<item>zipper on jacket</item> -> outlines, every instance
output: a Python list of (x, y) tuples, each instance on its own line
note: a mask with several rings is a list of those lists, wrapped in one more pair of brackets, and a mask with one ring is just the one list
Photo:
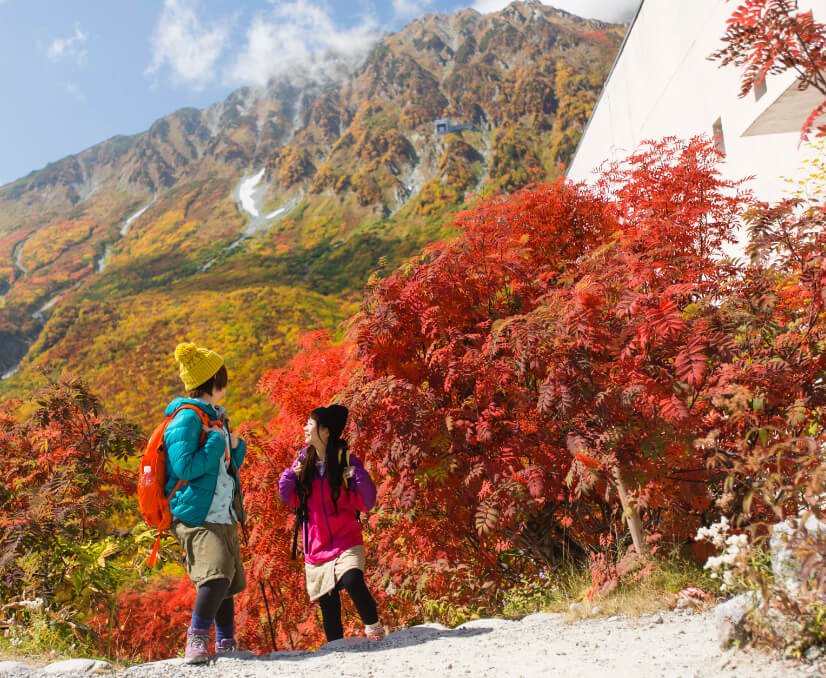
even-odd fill
[(321, 498), (322, 508), (327, 526), (330, 539), (330, 545), (332, 546), (333, 541), (333, 537), (328, 518), (328, 515), (326, 511), (326, 506), (324, 500), (324, 482), (325, 478), (323, 476), (321, 479)]

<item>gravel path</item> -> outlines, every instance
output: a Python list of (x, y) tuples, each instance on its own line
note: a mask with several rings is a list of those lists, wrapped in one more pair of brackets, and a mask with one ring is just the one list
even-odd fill
[[(498, 678), (548, 676), (563, 678), (781, 678), (826, 675), (826, 666), (776, 660), (758, 652), (735, 650), (723, 652), (718, 647), (711, 611), (697, 613), (673, 611), (636, 619), (621, 617), (586, 620), (571, 624), (565, 622), (562, 615), (536, 614), (517, 621), (494, 619), (476, 620), (451, 630), (437, 624), (427, 624), (395, 632), (383, 640), (346, 639), (329, 644), (316, 652), (281, 652), (265, 656), (242, 653), (214, 660), (210, 664), (196, 667), (182, 665), (181, 658), (135, 666), (118, 673), (123, 678), (204, 678), (286, 676), (313, 678), (356, 677), (360, 678), (465, 676)], [(0, 663), (0, 675), (21, 678), (80, 674), (46, 673), (47, 669), (11, 670)]]

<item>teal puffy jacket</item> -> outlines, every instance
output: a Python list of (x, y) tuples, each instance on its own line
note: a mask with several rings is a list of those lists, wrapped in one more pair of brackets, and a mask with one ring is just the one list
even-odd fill
[[(223, 434), (215, 431), (207, 433), (202, 447), (200, 443), (203, 423), (198, 413), (189, 409), (183, 409), (168, 424), (164, 436), (164, 442), (167, 452), (167, 477), (165, 492), (168, 497), (180, 479), (184, 481), (170, 500), (170, 509), (173, 517), (193, 526), (201, 525), (209, 511), (217, 483), (220, 460), (225, 452), (225, 439)], [(235, 485), (241, 511), (240, 520), (244, 520), (240, 481), (238, 474), (246, 453), (246, 443), (240, 439), (238, 444), (230, 453), (232, 462), (231, 473), (234, 477)], [(167, 406), (165, 415), (170, 416), (183, 405), (194, 405), (207, 414), (210, 420), (219, 419), (216, 410), (208, 404), (198, 400), (178, 397)]]

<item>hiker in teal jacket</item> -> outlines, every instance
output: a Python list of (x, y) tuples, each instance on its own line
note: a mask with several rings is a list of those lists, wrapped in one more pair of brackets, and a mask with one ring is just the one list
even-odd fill
[(165, 429), (164, 444), (167, 454), (167, 480), (165, 488), (173, 518), (170, 530), (183, 548), (187, 573), (198, 589), (185, 649), (185, 662), (194, 664), (208, 661), (210, 632), (214, 622), (216, 634), (215, 652), (221, 654), (237, 650), (234, 634), (234, 596), (244, 590), (246, 582), (240, 551), (238, 530), (245, 520), (238, 470), (244, 461), (247, 445), (231, 432), (225, 409), (217, 403), (226, 396), (228, 377), (222, 358), (217, 353), (190, 343), (181, 343), (174, 352), (189, 398), (175, 398), (167, 407), (165, 416), (174, 416)]
[[(170, 509), (173, 517), (194, 526), (201, 525), (206, 518), (218, 482), (219, 460), (225, 452), (225, 442), (223, 433), (209, 431), (203, 446), (199, 447), (202, 430), (202, 420), (194, 410), (183, 409), (169, 424), (164, 435), (164, 440), (167, 451), (167, 470), (166, 495), (169, 496), (179, 480), (185, 481), (170, 499)], [(177, 397), (166, 407), (165, 416), (169, 416), (184, 404), (194, 405), (203, 411), (210, 420), (219, 420), (226, 410), (219, 406), (213, 406), (200, 399)], [(238, 502), (241, 514), (237, 518), (242, 524), (244, 520), (240, 481), (237, 471), (242, 466), (246, 453), (246, 443), (239, 438), (237, 446), (231, 447), (230, 456), (232, 461), (231, 476), (238, 491)]]

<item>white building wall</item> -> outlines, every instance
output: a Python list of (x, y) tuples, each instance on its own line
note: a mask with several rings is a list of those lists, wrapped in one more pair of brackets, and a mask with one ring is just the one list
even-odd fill
[[(803, 160), (814, 153), (809, 146), (799, 144), (799, 126), (813, 107), (811, 92), (799, 102), (800, 119), (791, 132), (744, 136), (744, 132), (794, 83), (793, 75), (769, 76), (766, 82), (767, 92), (757, 101), (753, 93), (739, 99), (741, 69), (734, 66), (720, 67), (720, 61), (709, 61), (707, 57), (721, 47), (727, 20), (739, 3), (735, 0), (644, 0), (602, 93), (567, 173), (570, 179), (588, 181), (597, 167), (607, 160), (619, 160), (635, 150), (642, 141), (667, 136), (686, 138), (700, 134), (711, 135), (715, 120), (721, 119), (726, 151), (723, 173), (729, 178), (738, 179), (755, 175), (749, 186), (761, 200), (774, 201), (792, 192), (788, 179), (797, 179), (804, 175)], [(800, 0), (801, 9), (814, 9), (815, 19), (822, 21), (826, 18), (826, 0)]]

